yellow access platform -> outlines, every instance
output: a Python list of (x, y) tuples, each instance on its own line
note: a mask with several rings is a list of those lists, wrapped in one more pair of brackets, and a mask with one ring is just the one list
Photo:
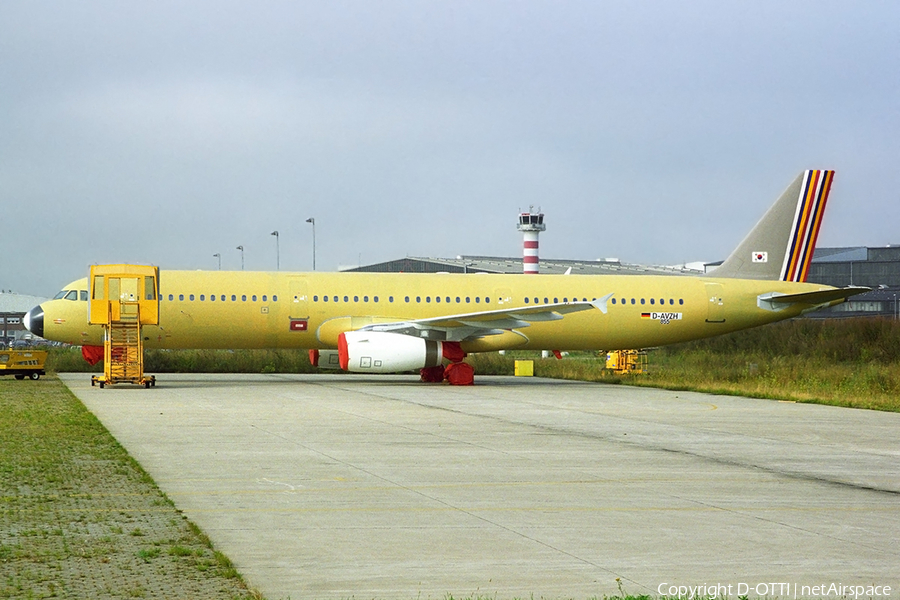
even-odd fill
[(612, 370), (616, 374), (620, 375), (629, 374), (641, 374), (647, 370), (647, 355), (646, 351), (640, 350), (618, 350), (607, 353), (606, 358), (606, 369)]
[(98, 384), (102, 388), (106, 385), (125, 383), (137, 384), (148, 388), (155, 385), (155, 377), (143, 375), (143, 349), (142, 326), (159, 324), (159, 267), (121, 264), (117, 265), (95, 265), (90, 268), (90, 281), (89, 323), (104, 326), (104, 376), (92, 375), (92, 386)]

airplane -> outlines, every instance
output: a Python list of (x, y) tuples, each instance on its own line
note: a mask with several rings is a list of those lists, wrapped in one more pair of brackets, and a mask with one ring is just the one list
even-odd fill
[[(144, 326), (144, 347), (166, 349), (232, 349), (277, 348), (309, 350), (314, 366), (364, 373), (395, 373), (419, 370), (423, 381), (449, 381), (454, 384), (472, 384), (475, 372), (463, 360), (468, 353), (523, 349), (563, 351), (644, 348), (704, 338), (775, 322), (839, 303), (870, 288), (852, 286), (840, 288), (805, 282), (834, 175), (832, 170), (806, 170), (797, 177), (726, 260), (711, 273), (697, 276), (607, 275), (463, 274), (181, 271), (160, 271), (158, 287), (159, 326)], [(81, 278), (64, 287), (55, 298), (31, 309), (24, 318), (25, 327), (42, 338), (82, 346), (87, 359), (104, 343), (102, 326), (88, 324), (88, 278)]]

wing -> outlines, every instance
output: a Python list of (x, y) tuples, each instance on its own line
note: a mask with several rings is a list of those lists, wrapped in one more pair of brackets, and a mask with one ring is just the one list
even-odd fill
[(370, 324), (360, 329), (364, 331), (376, 331), (389, 332), (442, 341), (466, 341), (492, 335), (501, 334), (505, 331), (527, 327), (534, 322), (544, 322), (560, 320), (568, 314), (594, 309), (606, 314), (608, 301), (614, 294), (609, 294), (601, 298), (588, 302), (576, 302), (554, 303), (514, 308), (474, 312), (389, 323)]

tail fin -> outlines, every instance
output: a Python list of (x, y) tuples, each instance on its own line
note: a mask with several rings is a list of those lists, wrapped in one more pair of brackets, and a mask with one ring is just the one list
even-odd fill
[(808, 170), (799, 175), (741, 243), (723, 263), (709, 274), (720, 277), (801, 282), (806, 280), (834, 174), (834, 170)]

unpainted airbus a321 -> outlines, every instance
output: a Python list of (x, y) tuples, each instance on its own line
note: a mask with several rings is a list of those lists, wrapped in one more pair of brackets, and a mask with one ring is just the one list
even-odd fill
[[(421, 370), (423, 381), (438, 381), (455, 368), (454, 383), (472, 383), (472, 369), (462, 361), (466, 354), (508, 349), (603, 350), (651, 347), (712, 336), (791, 318), (811, 310), (837, 304), (869, 288), (838, 288), (805, 282), (834, 173), (829, 170), (809, 170), (799, 175), (722, 265), (708, 276), (422, 274), (160, 271), (158, 287), (159, 326), (145, 326), (143, 332), (146, 348), (220, 349), (269, 348), (308, 349), (314, 364), (356, 372), (391, 373)], [(25, 317), (25, 326), (38, 337), (88, 347), (103, 345), (103, 328), (88, 324), (88, 280), (84, 277), (66, 286), (55, 298), (32, 309)]]

